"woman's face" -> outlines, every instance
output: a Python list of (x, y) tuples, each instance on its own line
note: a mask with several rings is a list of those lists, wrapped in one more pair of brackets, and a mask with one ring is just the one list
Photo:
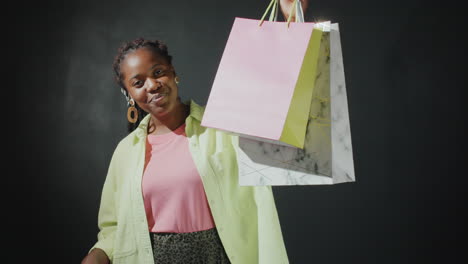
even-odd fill
[(120, 67), (122, 75), (122, 80), (129, 94), (142, 109), (156, 117), (163, 117), (174, 110), (177, 105), (178, 92), (178, 88), (175, 82), (175, 72), (173, 66), (169, 64), (166, 60), (150, 47), (143, 47), (127, 54)]

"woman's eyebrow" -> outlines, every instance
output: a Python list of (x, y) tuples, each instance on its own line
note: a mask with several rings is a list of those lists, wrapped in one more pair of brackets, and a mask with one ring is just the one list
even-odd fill
[(132, 77), (127, 80), (131, 80), (138, 77), (140, 74), (137, 74)]
[(155, 68), (157, 66), (162, 65), (160, 64), (156, 64), (154, 65), (149, 69), (151, 70)]
[[(151, 70), (160, 65), (163, 65), (161, 64), (157, 64), (159, 63), (155, 64), (149, 69)], [(129, 80), (136, 78), (141, 75), (139, 74), (137, 74), (128, 79)]]

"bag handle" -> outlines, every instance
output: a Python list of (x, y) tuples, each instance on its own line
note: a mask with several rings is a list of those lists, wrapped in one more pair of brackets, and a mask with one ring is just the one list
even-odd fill
[[(294, 10), (296, 14), (295, 17), (295, 22), (299, 22), (303, 23), (304, 21), (304, 17), (302, 5), (301, 1), (298, 0), (294, 0), (293, 5), (292, 3), (291, 7), (287, 21), (287, 26), (288, 28), (291, 21), (293, 12)], [(269, 21), (277, 21), (278, 7), (278, 0), (272, 0), (268, 6), (261, 19), (259, 23), (259, 27), (263, 24), (265, 17), (270, 9), (273, 7), (270, 14)]]

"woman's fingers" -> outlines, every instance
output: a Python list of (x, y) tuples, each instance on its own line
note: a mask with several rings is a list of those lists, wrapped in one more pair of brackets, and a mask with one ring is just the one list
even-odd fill
[[(280, 2), (280, 8), (282, 13), (285, 20), (287, 20), (290, 14), (290, 12), (294, 2), (294, 0), (279, 0)], [(297, 0), (301, 2), (304, 14), (305, 13), (308, 6), (309, 0)], [(295, 21), (295, 10), (292, 15), (291, 21)]]

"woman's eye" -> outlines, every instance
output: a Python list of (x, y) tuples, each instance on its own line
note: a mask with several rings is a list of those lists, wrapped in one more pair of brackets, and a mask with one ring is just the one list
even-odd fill
[(137, 86), (141, 85), (141, 81), (137, 81), (133, 83), (133, 86)]
[(155, 76), (157, 76), (163, 73), (163, 71), (161, 70), (156, 70), (154, 73)]

